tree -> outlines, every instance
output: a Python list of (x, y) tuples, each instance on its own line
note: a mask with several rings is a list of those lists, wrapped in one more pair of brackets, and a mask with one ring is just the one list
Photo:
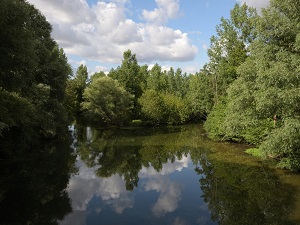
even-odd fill
[(166, 75), (162, 72), (162, 67), (157, 64), (155, 64), (151, 69), (149, 72), (149, 75), (147, 81), (147, 88), (155, 91), (159, 93), (165, 92), (167, 89), (167, 79)]
[(184, 123), (188, 118), (188, 111), (187, 106), (185, 102), (182, 98), (176, 96), (176, 95), (169, 93), (160, 93), (151, 89), (146, 90), (139, 100), (142, 107), (142, 111), (149, 123), (157, 125), (166, 124), (172, 125)]
[(130, 50), (128, 50), (123, 53), (123, 60), (121, 66), (116, 69), (117, 70), (113, 70), (107, 75), (110, 77), (119, 81), (119, 82), (125, 89), (128, 92), (134, 96), (133, 103), (134, 103), (134, 107), (132, 108), (134, 117), (139, 118), (140, 108), (138, 104), (138, 98), (142, 95), (143, 91), (141, 86), (144, 81), (144, 79), (143, 75), (140, 71), (140, 67), (136, 58), (136, 54), (132, 54)]
[(92, 81), (101, 77), (105, 77), (107, 75), (102, 71), (98, 72), (97, 72), (92, 75), (90, 79), (90, 83), (94, 82)]
[(206, 119), (206, 117), (210, 112), (212, 108), (213, 104), (213, 94), (209, 77), (205, 71), (205, 69), (204, 69), (198, 73), (194, 74), (196, 75), (191, 75), (189, 79), (189, 86), (188, 91), (185, 98), (186, 98), (189, 108), (191, 119), (196, 119), (194, 120), (202, 119)]
[(123, 125), (127, 122), (131, 115), (132, 102), (133, 96), (129, 93), (116, 81), (109, 77), (101, 77), (94, 80), (85, 90), (83, 94), (84, 102), (81, 103), (82, 111), (83, 109), (85, 115), (88, 120), (96, 124), (103, 125), (115, 125), (119, 126)]
[[(0, 65), (1, 69), (0, 74), (0, 98), (2, 99), (0, 107), (1, 112), (0, 119), (0, 136), (5, 131), (7, 135), (11, 135), (15, 132), (26, 132), (26, 140), (35, 140), (33, 133), (38, 133), (37, 136), (48, 137), (52, 137), (66, 130), (67, 123), (65, 110), (63, 105), (65, 96), (65, 87), (67, 78), (71, 72), (71, 70), (63, 51), (51, 37), (51, 26), (39, 11), (25, 1), (12, 1), (4, 0), (0, 2)], [(13, 117), (16, 113), (19, 116)], [(31, 111), (30, 115), (27, 111)]]
[(221, 18), (221, 23), (216, 28), (217, 35), (211, 36), (211, 45), (208, 51), (208, 54), (210, 61), (206, 66), (206, 68), (210, 74), (214, 97), (214, 104), (217, 104), (220, 97), (226, 95), (226, 91), (229, 86), (238, 76), (236, 72), (237, 67), (246, 60), (248, 53), (248, 47), (255, 38), (255, 29), (254, 29), (257, 18), (257, 14), (255, 9), (249, 7), (245, 4), (241, 6), (237, 3), (230, 13), (230, 19)]
[(164, 123), (165, 119), (165, 106), (160, 94), (154, 90), (150, 89), (146, 90), (139, 100), (140, 105), (141, 103), (142, 108), (142, 112), (151, 123), (155, 124), (159, 124)]
[(300, 170), (299, 135), (300, 137), (300, 116), (299, 111), (300, 93), (299, 89), (300, 81), (298, 74), (299, 69), (300, 53), (298, 38), (300, 36), (298, 30), (293, 28), (298, 26), (300, 7), (293, 1), (282, 1), (272, 0), (268, 8), (262, 11), (262, 15), (257, 24), (257, 39), (250, 44), (250, 57), (238, 69), (239, 78), (234, 82), (228, 90), (228, 97), (229, 101), (225, 113), (225, 120), (223, 124), (224, 129), (228, 132), (226, 139), (230, 139), (235, 138), (257, 144), (259, 149), (266, 155), (270, 155), (280, 160), (279, 166), (294, 170)]
[(88, 75), (87, 68), (86, 66), (81, 64), (77, 69), (75, 76), (76, 77), (69, 77), (71, 78), (67, 81), (66, 94), (67, 92), (66, 107), (67, 105), (69, 119), (70, 121), (75, 120), (81, 120), (83, 115), (82, 116), (81, 104), (84, 100), (83, 97), (83, 93), (86, 87), (87, 87), (88, 79)]
[(212, 89), (214, 105), (207, 119), (205, 126), (211, 137), (218, 138), (225, 138), (233, 140), (240, 139), (235, 134), (228, 137), (225, 137), (227, 131), (224, 126), (225, 119), (228, 112), (226, 111), (227, 105), (230, 101), (230, 97), (227, 95), (227, 91), (231, 84), (238, 79), (240, 75), (237, 70), (240, 65), (246, 61), (250, 54), (249, 51), (249, 47), (256, 37), (256, 26), (258, 17), (255, 10), (245, 5), (240, 6), (237, 3), (232, 11), (231, 9), (231, 14), (230, 19), (221, 18), (221, 24), (216, 28), (217, 32), (217, 36), (213, 36), (211, 39), (211, 47), (208, 52), (210, 60), (205, 69), (205, 71), (208, 75), (210, 79)]

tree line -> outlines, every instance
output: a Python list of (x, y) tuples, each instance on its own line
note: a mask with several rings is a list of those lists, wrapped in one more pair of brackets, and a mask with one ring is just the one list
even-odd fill
[[(122, 64), (115, 69), (112, 69), (107, 75), (103, 72), (98, 72), (94, 74), (89, 78), (86, 66), (82, 65), (79, 66), (73, 79), (69, 79), (67, 87), (67, 98), (69, 103), (70, 115), (71, 118), (81, 118), (86, 122), (104, 126), (115, 126), (132, 125), (135, 121), (141, 125), (172, 125), (186, 123), (193, 116), (189, 107), (189, 100), (194, 97), (191, 86), (196, 84), (197, 77), (193, 78), (185, 73), (179, 68), (175, 71), (172, 67), (169, 71), (164, 70), (156, 63), (151, 69), (146, 65), (140, 66), (135, 55), (129, 50), (124, 52)], [(193, 118), (203, 118), (205, 112), (197, 113), (198, 108), (195, 106)], [(192, 88), (197, 89), (197, 87)]]
[(67, 123), (74, 120), (106, 126), (145, 125), (172, 125), (204, 120), (204, 126), (210, 138), (217, 140), (244, 142), (255, 145), (250, 151), (263, 156), (271, 156), (279, 160), (279, 166), (293, 170), (299, 170), (300, 166), (300, 106), (300, 75), (299, 59), (300, 47), (300, 2), (296, 0), (279, 1), (271, 0), (270, 5), (259, 13), (253, 8), (236, 4), (232, 10), (228, 19), (222, 18), (220, 23), (216, 28), (216, 34), (211, 37), (211, 44), (208, 51), (209, 61), (200, 71), (194, 74), (184, 74), (180, 68), (164, 70), (156, 63), (151, 69), (146, 65), (139, 65), (136, 56), (129, 50), (124, 52), (122, 64), (107, 74), (101, 71), (89, 76), (85, 65), (79, 66), (74, 76), (63, 51), (51, 37), (51, 26), (40, 12), (24, 0), (13, 1), (3, 0), (0, 4), (0, 77), (0, 136), (12, 136), (14, 132), (25, 137), (21, 140), (52, 137), (66, 130)]

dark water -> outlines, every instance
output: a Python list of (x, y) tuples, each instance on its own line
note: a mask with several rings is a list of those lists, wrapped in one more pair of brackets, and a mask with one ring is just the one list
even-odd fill
[(26, 150), (18, 155), (5, 153), (6, 158), (0, 161), (1, 169), (0, 206), (0, 224), (45, 224), (132, 225), (152, 224), (173, 225), (212, 225), (216, 224), (225, 225), (300, 225), (300, 176), (273, 168), (272, 163), (259, 160), (242, 153), (247, 146), (213, 142), (204, 137), (201, 125), (187, 125), (189, 126), (155, 129), (116, 129), (104, 130), (88, 128), (78, 128), (71, 150), (67, 140), (46, 144), (36, 149)]

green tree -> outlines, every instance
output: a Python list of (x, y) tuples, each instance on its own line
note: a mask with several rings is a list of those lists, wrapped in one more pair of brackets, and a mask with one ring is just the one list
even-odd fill
[(83, 96), (84, 91), (87, 86), (88, 78), (87, 66), (81, 64), (77, 69), (75, 77), (72, 79), (68, 80), (67, 92), (68, 94), (68, 102), (71, 113), (72, 116), (76, 118), (81, 117), (82, 115), (81, 107), (81, 103), (84, 101)]
[[(257, 29), (257, 39), (251, 45), (250, 50), (250, 57), (239, 69), (240, 78), (234, 82), (228, 92), (231, 103), (229, 105), (227, 111), (229, 116), (227, 117), (226, 128), (233, 135), (237, 135), (247, 140), (245, 133), (250, 134), (254, 140), (258, 140), (259, 148), (266, 154), (280, 159), (279, 166), (294, 170), (300, 170), (300, 159), (298, 138), (300, 135), (299, 129), (300, 123), (299, 111), (300, 93), (299, 89), (300, 81), (298, 74), (300, 57), (299, 40), (299, 31), (295, 27), (299, 26), (299, 17), (300, 7), (293, 1), (282, 1), (272, 0), (268, 8), (262, 11), (262, 15), (259, 21)], [(252, 129), (257, 126), (260, 132), (256, 133), (258, 129)], [(239, 113), (239, 118), (237, 115), (237, 110)]]
[(157, 125), (166, 124), (172, 125), (184, 123), (188, 118), (188, 110), (187, 105), (183, 99), (173, 94), (169, 93), (160, 93), (151, 89), (146, 90), (139, 100), (142, 107), (142, 111), (149, 123)]
[(138, 118), (140, 113), (140, 107), (138, 104), (138, 99), (142, 94), (143, 93), (142, 88), (142, 84), (144, 81), (143, 73), (140, 72), (140, 67), (136, 58), (136, 54), (132, 54), (130, 50), (128, 50), (123, 53), (123, 60), (121, 66), (116, 69), (117, 70), (113, 70), (107, 75), (109, 76), (116, 80), (118, 80), (121, 85), (125, 88), (125, 90), (134, 96), (133, 103), (134, 103), (134, 107), (132, 109), (133, 113), (133, 117)]
[(236, 70), (239, 65), (244, 62), (247, 57), (248, 47), (251, 42), (255, 39), (254, 27), (257, 19), (256, 11), (245, 4), (241, 6), (236, 4), (233, 10), (232, 9), (230, 19), (221, 18), (221, 23), (216, 28), (217, 35), (211, 37), (211, 46), (208, 52), (208, 54), (210, 61), (207, 66), (210, 75), (213, 88), (214, 100), (215, 104), (217, 104), (220, 97), (226, 95), (226, 91), (229, 86), (238, 76)]
[[(30, 138), (30, 133), (33, 136), (34, 131), (38, 130), (40, 135), (44, 137), (52, 137), (66, 130), (67, 123), (65, 109), (64, 110), (65, 87), (67, 78), (71, 72), (71, 70), (63, 51), (51, 37), (52, 28), (43, 15), (36, 9), (25, 1), (13, 1), (4, 0), (0, 2), (0, 65), (1, 69), (0, 74), (0, 98), (2, 99), (0, 107), (1, 112), (0, 119), (0, 135), (5, 131), (11, 135), (15, 132), (26, 132), (28, 141), (36, 138)], [(19, 116), (13, 117), (14, 114)], [(31, 111), (30, 115), (27, 111)]]
[(210, 134), (211, 137), (216, 138), (236, 140), (240, 140), (239, 133), (227, 135), (229, 132), (224, 126), (224, 122), (226, 122), (226, 116), (233, 116), (226, 110), (227, 104), (231, 104), (231, 97), (227, 95), (227, 92), (232, 83), (238, 79), (240, 75), (237, 70), (240, 65), (246, 61), (250, 54), (249, 52), (251, 44), (256, 38), (257, 33), (256, 29), (258, 18), (257, 14), (255, 10), (245, 5), (240, 6), (237, 3), (232, 11), (231, 9), (231, 14), (230, 19), (221, 18), (221, 24), (216, 28), (217, 32), (217, 36), (213, 36), (211, 39), (211, 47), (208, 52), (210, 60), (205, 69), (206, 72), (210, 78), (211, 85), (212, 89), (214, 106), (211, 111), (207, 119), (205, 127)]
[(129, 119), (131, 115), (132, 101), (133, 96), (120, 86), (118, 82), (109, 77), (101, 77), (94, 80), (85, 90), (83, 94), (84, 102), (81, 103), (82, 111), (83, 109), (85, 115), (88, 120), (97, 124), (104, 125), (115, 125), (120, 126), (125, 124)]
[(196, 120), (202, 119), (206, 119), (206, 117), (210, 112), (212, 108), (213, 104), (213, 95), (209, 78), (209, 77), (206, 72), (205, 74), (205, 69), (194, 75), (190, 75), (189, 80), (189, 86), (188, 91), (185, 97), (189, 108), (191, 119)]
[(139, 100), (139, 104), (140, 103), (142, 107), (142, 111), (145, 116), (151, 123), (155, 124), (159, 124), (164, 123), (165, 119), (165, 105), (160, 93), (156, 92), (155, 90), (149, 89), (150, 90), (146, 90)]
[(166, 76), (162, 70), (161, 66), (160, 66), (157, 64), (155, 64), (151, 69), (149, 72), (149, 75), (147, 81), (147, 88), (150, 89), (151, 89), (159, 93), (165, 92), (167, 88), (167, 81)]
[(92, 75), (90, 79), (90, 83), (94, 82), (92, 81), (101, 77), (105, 77), (107, 75), (102, 71), (98, 72), (97, 72)]
[(186, 102), (182, 99), (182, 98), (170, 93), (164, 93), (166, 94), (162, 94), (162, 97), (166, 111), (165, 112), (166, 122), (164, 122), (170, 125), (181, 124), (183, 124), (188, 118), (188, 110)]

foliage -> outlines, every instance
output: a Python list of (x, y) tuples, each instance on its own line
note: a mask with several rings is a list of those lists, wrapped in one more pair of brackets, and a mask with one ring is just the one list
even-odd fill
[(224, 100), (218, 102), (214, 107), (208, 117), (205, 123), (204, 122), (204, 127), (206, 131), (209, 131), (209, 137), (216, 140), (221, 140), (226, 134), (226, 130), (224, 129), (224, 125), (226, 112), (227, 98), (222, 99)]
[(208, 75), (201, 71), (200, 73), (196, 73), (195, 75), (191, 75), (189, 78), (189, 87), (186, 95), (185, 98), (187, 102), (189, 109), (189, 113), (191, 117), (193, 120), (206, 119), (206, 117), (209, 113), (211, 110), (213, 106), (213, 95)]
[(300, 166), (300, 151), (299, 153), (300, 145), (300, 121), (297, 117), (292, 119), (285, 119), (284, 125), (278, 128), (273, 130), (270, 134), (267, 140), (263, 142), (260, 146), (264, 153), (276, 158), (280, 159), (279, 167), (280, 167), (292, 170), (299, 170)]
[(240, 6), (237, 3), (232, 11), (231, 9), (231, 15), (230, 19), (221, 18), (221, 24), (216, 27), (217, 35), (211, 37), (211, 46), (208, 52), (208, 54), (210, 61), (207, 66), (208, 71), (211, 77), (211, 81), (213, 89), (214, 101), (216, 105), (220, 97), (226, 95), (226, 91), (229, 86), (238, 76), (236, 70), (239, 65), (244, 62), (247, 57), (247, 47), (252, 41), (254, 35), (253, 28), (255, 20), (257, 16), (255, 10), (244, 5)]
[(186, 103), (181, 98), (169, 93), (157, 93), (156, 91), (149, 89), (151, 90), (146, 90), (139, 100), (142, 107), (142, 111), (149, 122), (156, 125), (163, 124), (169, 124), (171, 125), (184, 123), (188, 117), (188, 113)]
[(66, 81), (71, 71), (70, 65), (68, 63), (63, 51), (51, 37), (51, 26), (39, 11), (25, 1), (13, 1), (4, 0), (0, 2), (1, 13), (0, 18), (0, 89), (1, 100), (0, 107), (1, 112), (0, 123), (0, 135), (12, 135), (12, 132), (22, 131), (27, 132), (26, 141), (33, 141), (37, 137), (43, 137), (50, 138), (62, 132), (66, 131), (67, 123), (64, 105)]
[(165, 112), (166, 118), (166, 123), (170, 125), (181, 124), (185, 122), (187, 120), (188, 116), (188, 111), (186, 104), (183, 99), (179, 97), (169, 93), (167, 93), (162, 95), (162, 99), (163, 99), (166, 110)]
[[(77, 69), (75, 77), (73, 79), (69, 79), (67, 83), (66, 94), (67, 92), (67, 97), (66, 104), (68, 108), (69, 116), (71, 118), (77, 118), (81, 116), (82, 116), (81, 105), (82, 102), (84, 101), (83, 96), (84, 91), (87, 86), (88, 78), (88, 76), (87, 67), (81, 64)], [(97, 76), (99, 75), (95, 75), (93, 76)]]
[(132, 103), (132, 97), (124, 88), (120, 86), (118, 82), (109, 77), (100, 77), (93, 80), (91, 84), (86, 88), (83, 94), (84, 102), (81, 103), (81, 107), (89, 121), (102, 125), (118, 125), (116, 126), (124, 125), (129, 120), (131, 111)]
[[(220, 120), (217, 118), (209, 118), (207, 127), (213, 137), (222, 137), (223, 139), (232, 140), (246, 141), (250, 143), (257, 144), (263, 155), (269, 155), (279, 159), (279, 166), (293, 170), (300, 170), (299, 143), (299, 110), (300, 94), (299, 90), (300, 80), (298, 74), (300, 70), (299, 64), (300, 58), (299, 44), (298, 41), (299, 31), (295, 27), (299, 26), (299, 16), (300, 8), (295, 6), (293, 1), (281, 1), (273, 0), (268, 8), (262, 10), (262, 15), (256, 21), (255, 32), (256, 38), (250, 42), (249, 51), (249, 56), (247, 60), (238, 67), (237, 72), (238, 76), (227, 89), (228, 99), (227, 106), (223, 109), (225, 120)], [(212, 112), (209, 117), (214, 117), (222, 112), (216, 113)]]
[(132, 113), (135, 118), (138, 118), (140, 114), (140, 107), (138, 104), (138, 99), (142, 94), (143, 92), (142, 87), (145, 80), (146, 79), (143, 73), (141, 73), (139, 65), (135, 54), (132, 54), (130, 50), (128, 50), (123, 53), (123, 60), (121, 66), (116, 69), (117, 70), (113, 70), (107, 75), (110, 77), (116, 80), (124, 87), (126, 91), (133, 95), (133, 101), (134, 107), (132, 107)]
[(164, 115), (166, 108), (165, 110), (165, 106), (160, 94), (155, 91), (151, 89), (147, 90), (146, 90), (139, 100), (140, 105), (141, 104), (143, 113), (146, 117), (149, 120), (153, 123), (155, 124), (159, 124), (164, 123), (165, 119), (165, 115)]

